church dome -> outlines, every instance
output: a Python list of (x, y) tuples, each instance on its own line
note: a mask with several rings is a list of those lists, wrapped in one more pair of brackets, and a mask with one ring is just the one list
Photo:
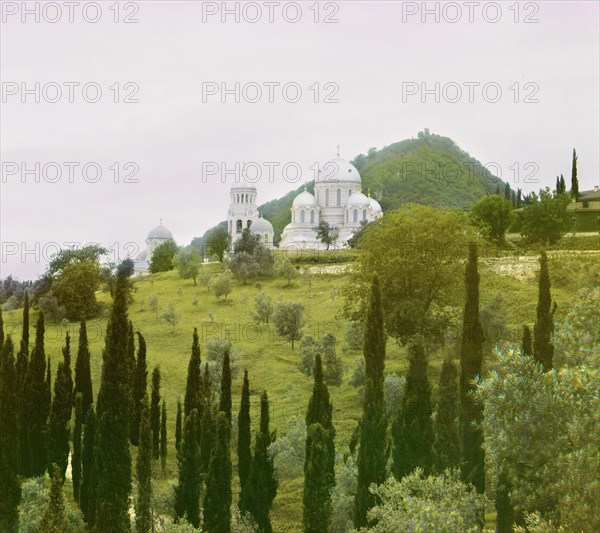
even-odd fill
[(369, 203), (372, 210), (376, 212), (382, 212), (382, 208), (378, 201), (371, 197), (369, 197)]
[(357, 169), (349, 162), (340, 158), (336, 158), (325, 163), (319, 172), (319, 180), (325, 183), (330, 182), (342, 182), (361, 183), (361, 178)]
[(293, 207), (304, 206), (315, 207), (318, 205), (316, 199), (312, 194), (305, 190), (296, 197), (293, 202)]
[(349, 206), (370, 206), (370, 199), (361, 192), (354, 192), (348, 199), (346, 205)]
[(261, 217), (252, 222), (250, 229), (252, 232), (259, 233), (274, 233), (273, 227), (271, 223), (267, 220)]
[(165, 227), (161, 225), (157, 226), (150, 231), (146, 239), (169, 239), (174, 240), (172, 233)]
[(245, 180), (244, 180), (240, 183), (236, 184), (231, 187), (230, 191), (242, 190), (246, 191), (249, 189), (256, 191), (256, 187), (254, 183), (249, 183)]

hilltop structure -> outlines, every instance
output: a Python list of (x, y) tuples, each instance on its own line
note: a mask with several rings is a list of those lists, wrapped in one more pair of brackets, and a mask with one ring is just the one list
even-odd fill
[(291, 207), (292, 221), (284, 228), (279, 245), (280, 249), (320, 249), (326, 247), (317, 236), (317, 230), (320, 223), (325, 222), (338, 231), (338, 237), (334, 247), (340, 247), (351, 238), (354, 232), (358, 230), (363, 222), (372, 222), (383, 215), (381, 206), (376, 200), (362, 193), (361, 177), (357, 169), (349, 162), (340, 158), (338, 152), (338, 157), (326, 163), (319, 172), (315, 185), (315, 195), (305, 190), (295, 198)]
[(146, 248), (136, 256), (134, 269), (136, 273), (144, 273), (148, 271), (153, 252), (160, 245), (169, 240), (174, 240), (173, 233), (162, 225), (162, 221), (161, 219), (159, 225), (150, 230), (145, 240)]

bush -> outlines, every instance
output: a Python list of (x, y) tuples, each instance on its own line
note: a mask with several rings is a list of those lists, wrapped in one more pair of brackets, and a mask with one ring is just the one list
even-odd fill
[(64, 306), (60, 306), (57, 299), (52, 290), (50, 290), (39, 298), (37, 305), (38, 309), (42, 311), (46, 319), (53, 322), (61, 322), (66, 315), (66, 310)]
[(291, 417), (288, 421), (288, 432), (284, 437), (280, 437), (271, 444), (268, 451), (274, 461), (276, 475), (278, 480), (289, 479), (293, 479), (303, 474), (305, 456), (306, 436), (306, 425), (304, 419), (297, 415)]
[(388, 417), (395, 413), (399, 412), (401, 407), (406, 383), (406, 378), (403, 376), (399, 376), (395, 373), (391, 373), (386, 376), (384, 382), (385, 410)]
[(232, 276), (231, 271), (228, 270), (223, 273), (219, 275), (212, 278), (210, 285), (217, 300), (222, 296), (223, 296), (225, 300), (232, 289)]
[(278, 262), (275, 268), (275, 272), (277, 276), (284, 279), (288, 282), (287, 285), (289, 287), (292, 281), (296, 279), (299, 275), (299, 272), (289, 259), (285, 258)]
[(371, 488), (371, 492), (376, 495), (380, 503), (369, 511), (369, 519), (377, 522), (374, 527), (361, 530), (382, 533), (393, 531), (410, 531), (414, 533), (428, 533), (434, 531), (442, 531), (446, 533), (475, 533), (480, 531), (483, 524), (486, 501), (485, 496), (478, 494), (473, 485), (462, 482), (458, 471), (445, 471), (442, 475), (424, 477), (422, 469), (418, 468), (400, 481), (390, 478), (383, 484)]
[(600, 367), (600, 327), (600, 307), (598, 303), (600, 299), (600, 287), (595, 287), (591, 289), (585, 288), (580, 290), (575, 301), (565, 318), (557, 324), (554, 337), (555, 347), (555, 363), (559, 366), (563, 364), (576, 365), (586, 364), (593, 367)]
[(341, 466), (336, 474), (336, 484), (332, 492), (332, 500), (331, 533), (345, 533), (352, 530), (353, 526), (353, 512), (354, 500), (357, 488), (357, 476), (358, 472), (354, 455), (349, 455)]
[(362, 386), (366, 381), (366, 371), (364, 357), (360, 355), (355, 361), (355, 363), (352, 376), (349, 381), (349, 385), (356, 387)]
[(256, 312), (251, 314), (258, 325), (262, 323), (268, 324), (273, 314), (274, 310), (272, 302), (272, 297), (265, 292), (261, 291), (256, 295), (255, 300), (255, 308)]
[[(38, 477), (25, 480), (22, 486), (21, 501), (19, 508), (19, 533), (41, 533), (39, 530), (40, 523), (49, 499), (48, 488), (45, 477)], [(65, 498), (65, 515), (67, 522), (67, 527), (63, 533), (80, 533), (87, 530), (81, 511), (75, 506), (71, 504), (68, 498)]]
[(361, 321), (353, 321), (348, 323), (347, 322), (345, 336), (346, 343), (350, 349), (359, 350), (363, 348), (363, 329)]

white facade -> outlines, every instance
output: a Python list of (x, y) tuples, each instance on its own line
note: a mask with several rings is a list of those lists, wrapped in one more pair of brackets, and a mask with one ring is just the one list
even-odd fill
[(356, 168), (350, 163), (342, 159), (338, 158), (327, 162), (319, 172), (319, 176), (315, 183), (315, 195), (305, 190), (295, 198), (291, 209), (292, 221), (284, 228), (279, 245), (281, 249), (317, 249), (326, 247), (317, 239), (317, 227), (321, 221), (327, 221), (329, 225), (338, 229), (339, 233), (335, 247), (341, 247), (361, 225), (362, 221), (371, 222), (382, 216), (382, 209), (377, 201), (363, 194), (360, 175)]
[(230, 191), (230, 202), (227, 220), (228, 226), (228, 230), (231, 240), (232, 246), (242, 233), (243, 229), (248, 228), (255, 234), (260, 235), (263, 245), (268, 248), (273, 248), (274, 231), (270, 222), (260, 216), (256, 205), (257, 193), (256, 187), (250, 184), (244, 183), (240, 185), (232, 187)]

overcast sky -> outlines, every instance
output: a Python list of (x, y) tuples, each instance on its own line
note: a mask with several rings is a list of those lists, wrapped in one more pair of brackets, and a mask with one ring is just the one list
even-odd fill
[[(423, 128), (448, 137), (483, 163), (497, 163), (492, 170), (526, 192), (554, 184), (557, 173), (570, 177), (571, 149), (578, 149), (580, 189), (592, 189), (599, 179), (599, 3), (566, 1), (503, 3), (361, 1), (300, 2), (301, 14), (293, 3), (225, 2), (231, 13), (222, 20), (222, 2), (122, 2), (116, 10), (112, 1), (73, 6), (69, 23), (69, 6), (61, 2), (26, 2), (32, 12), (23, 19), (22, 2), (2, 2), (0, 66), (2, 83), (0, 158), (2, 162), (0, 233), (2, 244), (1, 278), (11, 273), (24, 280), (42, 273), (56, 244), (98, 242), (113, 249), (116, 259), (141, 246), (149, 230), (162, 220), (182, 245), (225, 218), (233, 176), (209, 168), (233, 169), (242, 162), (260, 166), (263, 176), (257, 184), (259, 204), (278, 197), (313, 177), (311, 166), (335, 157), (338, 143), (344, 159), (417, 135)], [(222, 103), (221, 84), (234, 91)], [(40, 164), (39, 175), (21, 173)], [(235, 103), (235, 83), (240, 83), (240, 102)], [(57, 167), (63, 174), (54, 184)], [(287, 179), (280, 169), (288, 163)], [(433, 92), (422, 95), (423, 84)], [(431, 11), (423, 21), (423, 7)], [(98, 167), (103, 175), (95, 182)], [(268, 179), (270, 165), (274, 181)]]

